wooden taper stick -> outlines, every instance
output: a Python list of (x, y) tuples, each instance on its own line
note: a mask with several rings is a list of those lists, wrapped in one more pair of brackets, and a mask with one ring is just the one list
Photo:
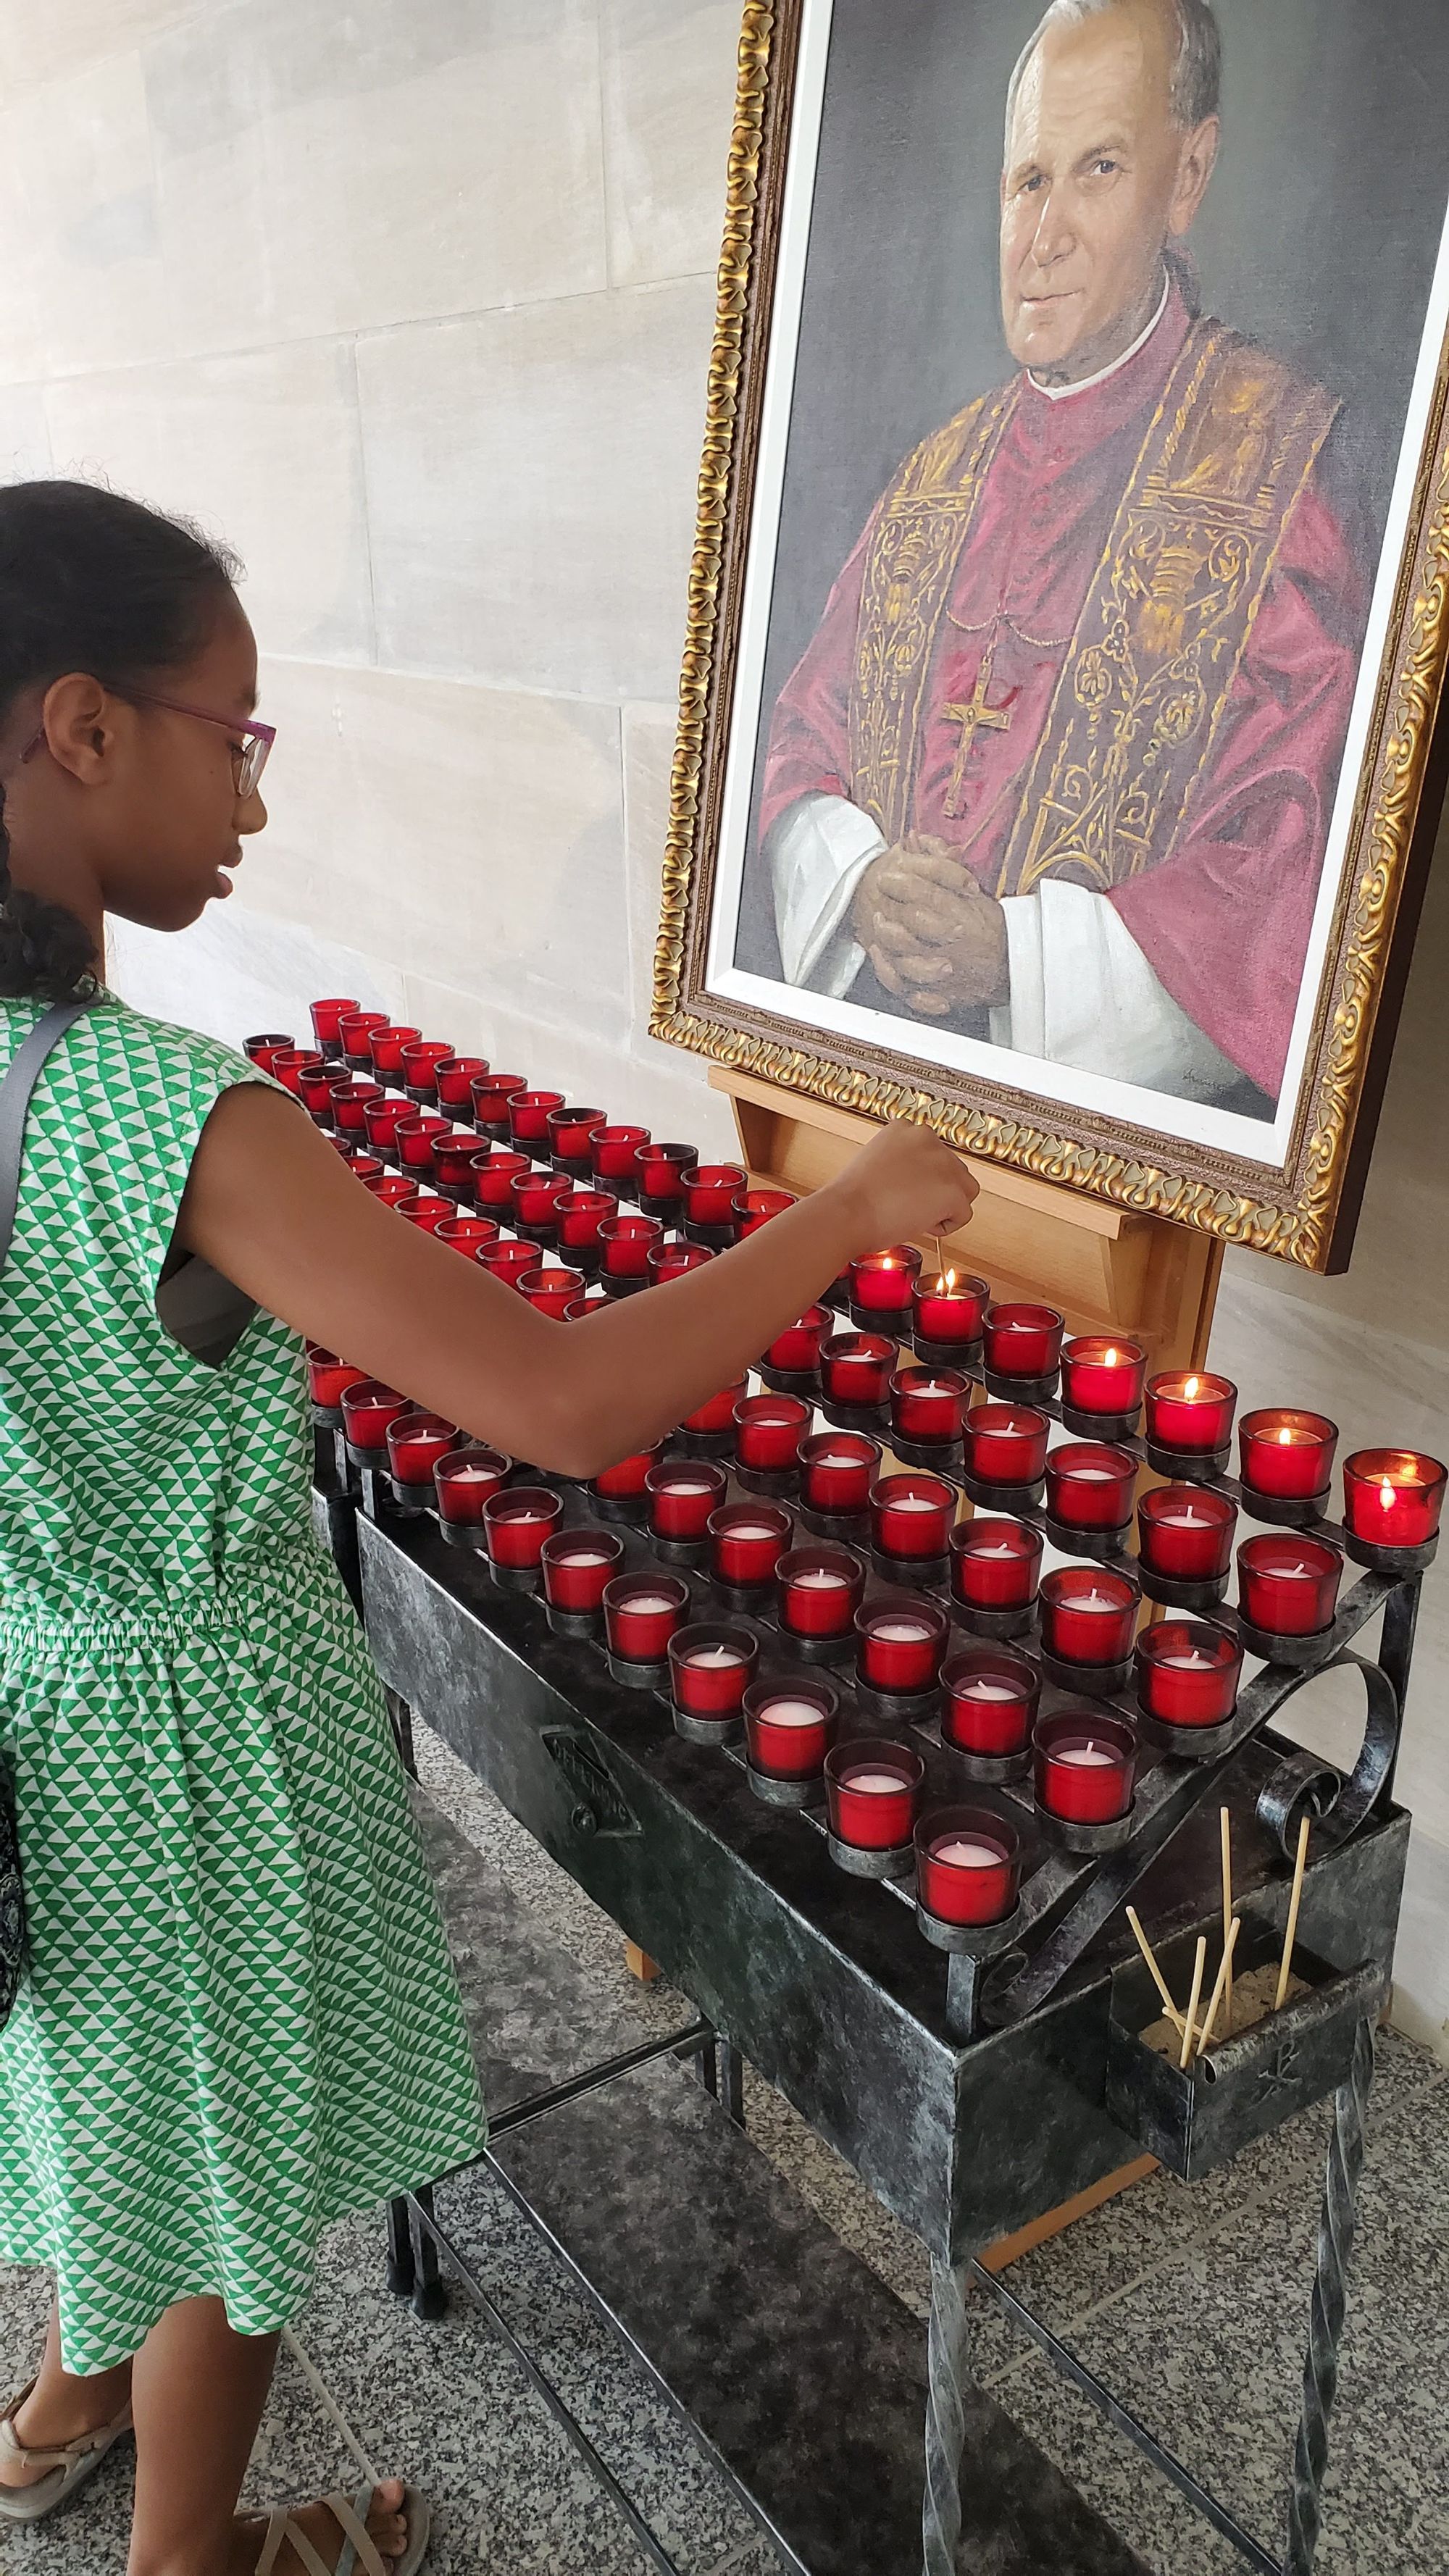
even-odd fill
[(1175, 2004), (1150, 1943), (1134, 1908), (1128, 1904), (1126, 1915), (1142, 1956), (1155, 1984), (1170, 2022), (1181, 2034), (1185, 2029), (1184, 2017)]
[[(1218, 2010), (1225, 1996), (1231, 1996), (1233, 1954), (1241, 1926), (1241, 1918), (1235, 1916), (1231, 1920), (1218, 1973), (1198, 2040), (1196, 2053), (1199, 2057), (1210, 2043)], [(1228, 2035), (1231, 2036), (1231, 2023), (1229, 2018)]]
[(1206, 1936), (1198, 1936), (1193, 1977), (1179, 2062), (1180, 2070), (1186, 2070), (1194, 2041), (1194, 2022), (1200, 2000), (1204, 1976), (1206, 1953)]
[(1310, 1819), (1306, 1812), (1301, 1820), (1294, 1876), (1284, 1943), (1274, 2004), (1275, 2011), (1281, 2009), (1285, 1999), (1295, 1941), (1310, 1836)]

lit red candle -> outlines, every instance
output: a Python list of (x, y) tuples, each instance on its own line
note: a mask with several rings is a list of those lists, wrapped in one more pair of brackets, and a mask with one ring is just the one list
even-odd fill
[(722, 1468), (707, 1462), (672, 1459), (659, 1462), (648, 1471), (645, 1490), (649, 1498), (651, 1529), (659, 1539), (677, 1543), (703, 1542), (712, 1515), (724, 1505), (728, 1481)]
[(961, 1926), (985, 1926), (1003, 1921), (1014, 1912), (1018, 1901), (1021, 1854), (1020, 1837), (1007, 1822), (986, 1811), (963, 1806), (933, 1810), (919, 1819), (914, 1829), (917, 1893), (922, 1910), (940, 1921)]
[(451, 1058), (454, 1052), (450, 1042), (419, 1039), (403, 1045), (400, 1050), (400, 1069), (405, 1087), (412, 1093), (431, 1099), (438, 1097), (437, 1070), (439, 1064)]
[(532, 1170), (529, 1158), (510, 1149), (498, 1147), (473, 1154), (470, 1164), (473, 1195), (480, 1211), (493, 1211), (503, 1217), (512, 1211), (512, 1183)]
[(585, 1288), (583, 1273), (575, 1269), (549, 1264), (522, 1273), (517, 1282), (518, 1291), (535, 1310), (556, 1321), (564, 1320), (567, 1309)]
[(735, 1221), (735, 1201), (745, 1188), (746, 1176), (740, 1166), (724, 1163), (694, 1163), (682, 1175), (686, 1218), (693, 1224), (708, 1227), (732, 1226)]
[(855, 1617), (859, 1677), (874, 1691), (912, 1697), (931, 1689), (938, 1678), (949, 1626), (946, 1615), (936, 1604), (913, 1599), (885, 1597), (862, 1605)]
[(1040, 1586), (1042, 1636), (1046, 1652), (1059, 1662), (1106, 1669), (1123, 1663), (1130, 1653), (1139, 1595), (1137, 1583), (1114, 1568), (1069, 1566), (1047, 1575)]
[(605, 1587), (620, 1574), (624, 1561), (624, 1542), (613, 1532), (578, 1529), (559, 1530), (545, 1541), (540, 1556), (545, 1601), (553, 1609), (572, 1616), (601, 1616)]
[(334, 1412), (339, 1410), (344, 1389), (364, 1383), (368, 1373), (355, 1367), (318, 1345), (308, 1343), (307, 1348), (307, 1363), (310, 1395), (313, 1403), (321, 1409)]
[(673, 1207), (684, 1200), (685, 1189), (684, 1174), (697, 1163), (697, 1150), (688, 1144), (650, 1141), (639, 1146), (635, 1155), (634, 1176), (638, 1196), (642, 1204)]
[(792, 1524), (789, 1514), (774, 1505), (743, 1502), (723, 1505), (712, 1514), (708, 1522), (711, 1573), (715, 1580), (735, 1588), (767, 1588), (774, 1580), (779, 1562), (791, 1546)]
[(354, 1009), (338, 1016), (338, 1031), (345, 1060), (354, 1065), (372, 1065), (371, 1036), (373, 1031), (388, 1026), (387, 1012), (368, 1009)]
[(1208, 1488), (1176, 1483), (1151, 1490), (1141, 1498), (1138, 1508), (1139, 1556), (1143, 1572), (1182, 1582), (1214, 1582), (1227, 1574), (1238, 1515), (1232, 1500)]
[(1059, 1364), (1065, 1321), (1059, 1312), (1044, 1305), (1025, 1303), (1000, 1303), (987, 1306), (983, 1321), (986, 1368), (996, 1376), (1035, 1381), (1053, 1376)]
[(1239, 1602), (1243, 1617), (1264, 1635), (1293, 1637), (1319, 1634), (1333, 1622), (1344, 1562), (1337, 1550), (1311, 1535), (1254, 1536), (1238, 1549)]
[(849, 1637), (866, 1582), (866, 1565), (851, 1551), (834, 1545), (801, 1546), (781, 1555), (777, 1564), (778, 1612), (781, 1628), (794, 1637), (827, 1642)]
[(492, 1137), (504, 1138), (509, 1132), (511, 1100), (527, 1089), (524, 1075), (491, 1071), (486, 1076), (475, 1079), (469, 1087), (475, 1127)]
[(1048, 1813), (1066, 1821), (1088, 1825), (1112, 1822), (1126, 1814), (1132, 1803), (1137, 1755), (1137, 1731), (1123, 1720), (1083, 1710), (1063, 1712), (1039, 1721), (1035, 1733), (1035, 1792), (1038, 1804)]
[(563, 1513), (562, 1499), (548, 1488), (515, 1486), (495, 1491), (483, 1504), (483, 1525), (486, 1547), (492, 1563), (511, 1571), (538, 1569), (545, 1541), (560, 1527)]
[(1343, 1465), (1345, 1524), (1355, 1538), (1372, 1546), (1415, 1548), (1426, 1545), (1438, 1532), (1445, 1493), (1446, 1468), (1428, 1455), (1400, 1450), (1379, 1449), (1353, 1453)]
[(971, 1275), (957, 1274), (954, 1269), (917, 1280), (913, 1293), (913, 1323), (918, 1336), (933, 1343), (973, 1345), (982, 1339), (985, 1308), (990, 1294), (987, 1283)]
[(386, 1441), (389, 1424), (408, 1408), (408, 1400), (376, 1379), (367, 1376), (341, 1389), (340, 1400), (345, 1438), (349, 1448), (380, 1464), (386, 1464)]
[(735, 1409), (747, 1391), (747, 1378), (741, 1378), (708, 1399), (685, 1419), (681, 1427), (688, 1434), (718, 1436), (733, 1432)]
[(556, 1229), (556, 1213), (558, 1202), (569, 1189), (568, 1179), (545, 1169), (532, 1166), (514, 1177), (509, 1185), (513, 1219), (516, 1225), (552, 1232)]
[(1065, 1442), (1049, 1453), (1046, 1464), (1047, 1511), (1063, 1527), (1084, 1531), (1123, 1530), (1131, 1518), (1137, 1464), (1129, 1453), (1108, 1445), (1086, 1442)]
[(690, 1243), (677, 1238), (666, 1237), (650, 1248), (646, 1261), (647, 1274), (652, 1285), (667, 1285), (671, 1281), (707, 1264), (716, 1257), (709, 1247)]
[(396, 1485), (433, 1491), (434, 1471), (439, 1460), (461, 1442), (457, 1428), (442, 1417), (413, 1406), (389, 1422), (386, 1437), (390, 1471)]
[(831, 1749), (824, 1763), (829, 1824), (837, 1840), (860, 1850), (895, 1851), (910, 1843), (925, 1777), (925, 1766), (919, 1754), (888, 1739), (859, 1738)]
[(421, 1230), (434, 1234), (441, 1224), (451, 1221), (457, 1213), (451, 1200), (438, 1194), (425, 1190), (415, 1190), (410, 1196), (397, 1200), (398, 1211)]
[(890, 1383), (891, 1427), (897, 1438), (915, 1443), (952, 1445), (961, 1439), (963, 1419), (971, 1397), (970, 1381), (953, 1370), (908, 1367), (899, 1371)]
[(753, 1682), (758, 1663), (758, 1642), (747, 1629), (698, 1621), (677, 1629), (668, 1644), (674, 1706), (688, 1716), (728, 1724), (739, 1718), (747, 1690)]
[(912, 1314), (914, 1289), (922, 1268), (922, 1254), (913, 1246), (900, 1245), (861, 1257), (851, 1262), (848, 1274), (852, 1307), (862, 1311), (899, 1320)]
[(564, 1096), (556, 1091), (525, 1088), (511, 1093), (507, 1103), (510, 1139), (516, 1147), (546, 1146), (548, 1137), (547, 1120), (550, 1112), (565, 1106)]
[(957, 1523), (950, 1536), (951, 1582), (954, 1596), (969, 1607), (983, 1611), (1018, 1611), (1029, 1607), (1036, 1597), (1043, 1554), (1042, 1533), (1029, 1525), (1004, 1517), (979, 1516)]
[(765, 1364), (781, 1373), (807, 1375), (817, 1372), (822, 1345), (833, 1324), (833, 1316), (827, 1307), (818, 1304), (811, 1306), (799, 1320), (776, 1338), (765, 1354)]
[(776, 1189), (761, 1188), (745, 1190), (736, 1202), (736, 1211), (741, 1237), (747, 1236), (795, 1203), (792, 1193)]
[(603, 1602), (609, 1651), (625, 1662), (656, 1663), (665, 1661), (671, 1638), (684, 1622), (689, 1605), (688, 1587), (678, 1578), (649, 1568), (639, 1572), (615, 1577), (605, 1588)]
[(1126, 1339), (1080, 1336), (1065, 1342), (1061, 1356), (1063, 1402), (1078, 1413), (1123, 1417), (1135, 1416), (1142, 1402), (1147, 1357), (1140, 1345)]
[(806, 1507), (821, 1514), (862, 1514), (868, 1507), (870, 1490), (880, 1466), (881, 1452), (878, 1444), (860, 1434), (836, 1431), (812, 1436), (800, 1443), (801, 1493)]
[(961, 1649), (949, 1658), (942, 1669), (942, 1736), (947, 1743), (976, 1758), (998, 1760), (1012, 1758), (1025, 1751), (1036, 1716), (1041, 1684), (1037, 1667), (1027, 1659), (998, 1648), (980, 1646)]
[[(472, 1088), (474, 1081), (485, 1077), (489, 1069), (486, 1059), (476, 1056), (453, 1054), (440, 1059), (435, 1066), (436, 1093), (440, 1106), (455, 1116), (472, 1116)], [(377, 1061), (377, 1047), (374, 1039), (374, 1061)]]
[(619, 1202), (614, 1194), (602, 1190), (574, 1187), (565, 1191), (555, 1204), (559, 1244), (564, 1250), (592, 1254), (598, 1250), (600, 1229), (604, 1221), (619, 1214)]
[(379, 1092), (363, 1102), (363, 1126), (371, 1150), (379, 1155), (397, 1157), (396, 1130), (404, 1122), (412, 1123), (414, 1116), (412, 1105), (401, 1096)]
[(838, 1712), (838, 1697), (827, 1684), (793, 1677), (787, 1682), (751, 1683), (743, 1699), (748, 1755), (753, 1768), (768, 1778), (791, 1780), (818, 1779), (834, 1736)]
[(434, 1163), (434, 1139), (448, 1133), (448, 1122), (436, 1113), (416, 1111), (394, 1123), (393, 1137), (401, 1168), (414, 1171), (421, 1177), (431, 1175)]
[(663, 1443), (659, 1442), (648, 1448), (634, 1453), (599, 1472), (592, 1481), (591, 1490), (596, 1497), (608, 1502), (634, 1502), (644, 1497), (648, 1472), (661, 1456)]
[(1283, 1500), (1312, 1501), (1324, 1493), (1330, 1484), (1338, 1435), (1337, 1426), (1317, 1413), (1290, 1408), (1258, 1411), (1244, 1417), (1239, 1429), (1241, 1483), (1252, 1493)]
[(646, 1280), (649, 1250), (662, 1239), (663, 1227), (658, 1218), (646, 1215), (621, 1215), (601, 1222), (598, 1237), (605, 1277), (618, 1280)]
[(1235, 1706), (1243, 1658), (1236, 1641), (1221, 1630), (1193, 1620), (1168, 1620), (1147, 1628), (1137, 1637), (1136, 1652), (1138, 1697), (1145, 1712), (1160, 1723), (1187, 1728), (1217, 1726), (1231, 1717)]
[(476, 1442), (448, 1452), (437, 1461), (434, 1472), (435, 1489), (440, 1517), (446, 1524), (480, 1526), (486, 1502), (504, 1486), (513, 1464), (504, 1454)]
[(1031, 1488), (1040, 1483), (1045, 1472), (1050, 1426), (1047, 1417), (1030, 1408), (989, 1401), (967, 1413), (964, 1424), (965, 1466), (968, 1473), (984, 1483)]
[(823, 1393), (828, 1402), (842, 1406), (872, 1408), (884, 1405), (896, 1358), (896, 1346), (880, 1334), (869, 1332), (834, 1333), (821, 1347), (820, 1364)]
[(330, 997), (314, 1001), (309, 1008), (316, 1040), (324, 1052), (340, 1048), (340, 1020), (342, 1016), (356, 1011), (359, 1006), (355, 997), (340, 998)]
[(549, 1112), (545, 1123), (550, 1152), (560, 1159), (576, 1165), (591, 1166), (591, 1149), (593, 1136), (608, 1124), (606, 1114), (602, 1109), (565, 1105)]
[[(511, 1240), (504, 1240), (483, 1247), (477, 1257), (479, 1264), (504, 1285), (516, 1289), (521, 1277), (538, 1267), (539, 1258), (537, 1245)], [(448, 1217), (454, 1213), (449, 1206)]]
[(742, 1468), (759, 1473), (778, 1473), (797, 1469), (799, 1444), (808, 1432), (811, 1418), (810, 1407), (795, 1396), (770, 1393), (744, 1398), (734, 1409), (736, 1458)]
[(401, 1080), (401, 1052), (403, 1047), (417, 1043), (423, 1035), (419, 1027), (389, 1023), (382, 1028), (373, 1031), (371, 1039), (372, 1062), (377, 1073), (393, 1083)]
[(639, 1150), (650, 1142), (649, 1130), (638, 1125), (610, 1123), (597, 1128), (592, 1134), (590, 1151), (592, 1168), (596, 1178), (613, 1183), (626, 1183), (632, 1186), (636, 1176), (636, 1163)]
[(872, 1542), (882, 1555), (900, 1560), (931, 1560), (945, 1555), (957, 1505), (956, 1489), (933, 1476), (908, 1472), (879, 1478), (872, 1490), (870, 1498)]

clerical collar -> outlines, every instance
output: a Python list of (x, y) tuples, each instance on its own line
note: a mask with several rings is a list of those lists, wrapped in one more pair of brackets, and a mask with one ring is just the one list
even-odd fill
[(1100, 387), (1127, 366), (1145, 347), (1160, 325), (1167, 308), (1171, 287), (1171, 271), (1165, 273), (1161, 298), (1152, 319), (1132, 345), (1115, 360), (1092, 376), (1066, 386), (1054, 387), (1046, 385), (1028, 371), (1032, 387), (1051, 403), (1061, 403)]

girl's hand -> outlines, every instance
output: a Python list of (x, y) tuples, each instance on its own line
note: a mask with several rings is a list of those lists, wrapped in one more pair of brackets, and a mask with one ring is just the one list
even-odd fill
[(841, 1194), (853, 1256), (887, 1248), (897, 1242), (955, 1233), (968, 1224), (979, 1186), (961, 1159), (925, 1127), (900, 1121), (885, 1127), (823, 1194)]

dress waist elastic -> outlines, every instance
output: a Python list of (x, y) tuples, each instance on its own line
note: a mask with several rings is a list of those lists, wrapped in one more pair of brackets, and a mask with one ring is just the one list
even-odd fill
[(265, 1559), (242, 1559), (216, 1570), (209, 1585), (171, 1591), (164, 1600), (145, 1601), (145, 1578), (137, 1579), (142, 1599), (79, 1593), (68, 1601), (36, 1586), (13, 1590), (0, 1598), (0, 1654), (11, 1653), (28, 1638), (60, 1639), (75, 1645), (90, 1636), (118, 1646), (130, 1641), (164, 1644), (207, 1632), (245, 1629), (261, 1609), (273, 1610), (281, 1602), (294, 1609), (304, 1597), (308, 1618), (325, 1605), (349, 1607), (331, 1557), (309, 1533), (300, 1539), (289, 1536), (275, 1544)]

